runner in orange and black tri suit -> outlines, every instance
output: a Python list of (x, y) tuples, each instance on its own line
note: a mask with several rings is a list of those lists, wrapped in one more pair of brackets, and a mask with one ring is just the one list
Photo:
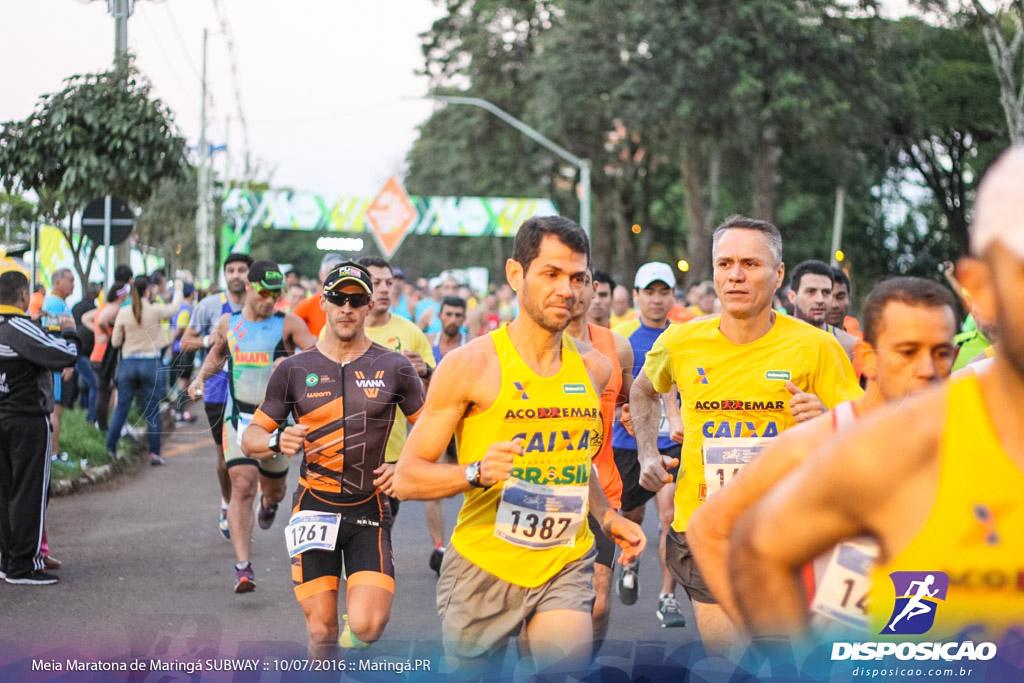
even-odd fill
[[(305, 614), (311, 659), (332, 656), (336, 644), (363, 649), (381, 636), (389, 618), (394, 590), (394, 564), (390, 539), (391, 513), (386, 494), (390, 492), (394, 465), (384, 463), (385, 448), (399, 408), (412, 423), (422, 410), (422, 384), (408, 359), (368, 340), (363, 327), (371, 306), (372, 281), (366, 270), (352, 263), (342, 263), (328, 273), (320, 300), (327, 317), (325, 332), (314, 350), (282, 361), (272, 375), (266, 398), (243, 435), (242, 450), (251, 457), (268, 458), (279, 452), (292, 455), (305, 448), (292, 517), (286, 532), (296, 595)], [(346, 575), (346, 604), (349, 612), (339, 638), (337, 604), (343, 558)], [(278, 431), (289, 415), (298, 423)]]

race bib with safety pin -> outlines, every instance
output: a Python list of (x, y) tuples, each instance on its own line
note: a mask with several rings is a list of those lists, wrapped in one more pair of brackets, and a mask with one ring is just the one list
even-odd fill
[(878, 543), (868, 536), (838, 544), (830, 553), (825, 553), (814, 561), (814, 571), (816, 582), (815, 595), (810, 607), (813, 613), (856, 629), (865, 629), (868, 625), (868, 597), (871, 584), (869, 576), (873, 564), (879, 553)]
[(292, 515), (285, 529), (286, 543), (290, 558), (309, 550), (324, 550), (331, 551), (335, 549), (340, 529), (341, 515), (312, 511), (299, 511)]
[(586, 520), (588, 496), (588, 487), (572, 485), (545, 485), (510, 479), (505, 482), (496, 516), (494, 535), (514, 545), (532, 549), (543, 549), (561, 546), (573, 547), (579, 528)]
[(236, 442), (239, 447), (242, 443), (242, 437), (245, 430), (251, 423), (253, 416), (252, 414), (244, 413), (240, 412), (237, 416), (236, 437)]
[(741, 437), (737, 438), (722, 438), (704, 439), (702, 449), (705, 477), (706, 497), (710, 497), (724, 486), (734, 477), (752, 460), (757, 456), (767, 443), (767, 439), (760, 438)]

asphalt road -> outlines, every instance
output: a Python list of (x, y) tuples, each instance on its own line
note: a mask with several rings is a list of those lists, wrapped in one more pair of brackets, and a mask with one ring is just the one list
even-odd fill
[[(253, 657), (270, 660), (305, 657), (306, 633), (302, 613), (294, 597), (283, 537), (284, 514), (268, 532), (254, 528), (252, 558), (258, 590), (248, 595), (234, 595), (233, 549), (217, 530), (219, 496), (214, 469), (214, 447), (204, 423), (179, 428), (164, 441), (165, 467), (138, 466), (136, 471), (98, 489), (51, 501), (46, 520), (52, 555), (64, 561), (60, 585), (41, 587), (0, 585), (0, 680), (19, 679), (33, 659), (63, 661), (72, 655), (99, 660), (140, 658), (176, 662)], [(377, 656), (436, 658), (440, 651), (441, 629), (435, 606), (435, 576), (426, 563), (431, 550), (422, 502), (403, 503), (393, 533), (397, 572), (396, 600), (384, 638), (368, 652)], [(697, 636), (684, 592), (678, 591), (689, 624), (686, 628), (663, 629), (655, 616), (659, 580), (657, 550), (652, 541), (641, 563), (641, 596), (637, 604), (626, 607), (613, 596), (610, 635), (599, 656), (613, 666), (636, 660), (657, 661)], [(459, 497), (446, 502), (446, 520), (449, 532), (461, 501)], [(652, 501), (644, 528), (653, 540), (658, 527)], [(288, 489), (294, 489), (298, 469), (293, 463)], [(273, 668), (262, 670), (273, 679), (282, 674)]]

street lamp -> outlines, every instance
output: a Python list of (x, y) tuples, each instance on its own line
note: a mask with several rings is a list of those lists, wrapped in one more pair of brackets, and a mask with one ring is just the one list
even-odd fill
[(565, 160), (579, 168), (580, 172), (580, 224), (589, 238), (591, 231), (591, 182), (590, 178), (591, 166), (590, 161), (576, 156), (525, 123), (509, 114), (492, 103), (482, 98), (454, 96), (426, 95), (427, 98), (451, 104), (461, 104), (479, 107), (493, 114), (535, 141), (539, 143)]

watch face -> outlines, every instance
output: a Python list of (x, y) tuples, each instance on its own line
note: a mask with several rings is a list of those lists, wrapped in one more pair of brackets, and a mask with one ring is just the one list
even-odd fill
[(475, 483), (477, 477), (477, 473), (478, 463), (472, 463), (467, 467), (465, 476), (467, 480), (471, 483)]

